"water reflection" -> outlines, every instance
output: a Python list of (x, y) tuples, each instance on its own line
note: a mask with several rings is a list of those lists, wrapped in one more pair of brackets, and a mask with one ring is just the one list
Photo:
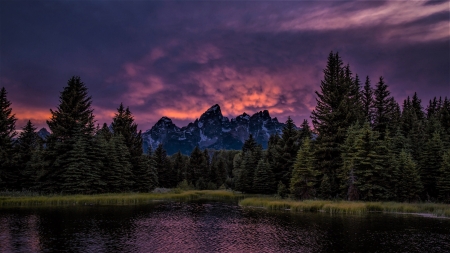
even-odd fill
[(0, 210), (0, 252), (446, 252), (450, 252), (450, 219), (435, 219), (403, 215), (370, 214), (363, 216), (331, 216), (327, 214), (307, 213), (293, 214), (289, 212), (280, 212), (274, 213), (256, 209), (242, 209), (234, 204), (209, 202), (183, 203), (172, 202), (137, 206), (59, 207), (30, 209), (24, 208), (4, 209)]

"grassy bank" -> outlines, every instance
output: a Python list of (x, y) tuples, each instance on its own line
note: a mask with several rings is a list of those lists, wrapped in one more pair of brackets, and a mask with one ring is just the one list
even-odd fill
[(131, 205), (149, 203), (154, 201), (175, 200), (184, 201), (205, 199), (229, 201), (234, 200), (239, 200), (245, 196), (241, 194), (236, 194), (229, 191), (196, 191), (174, 191), (166, 193), (125, 193), (109, 194), (87, 195), (71, 195), (29, 196), (0, 196), (0, 207), (15, 206), (52, 206), (75, 205)]
[(437, 216), (441, 216), (450, 217), (450, 205), (446, 204), (432, 203), (408, 203), (386, 202), (360, 202), (338, 201), (307, 200), (305, 201), (285, 200), (273, 198), (245, 198), (240, 201), (238, 205), (245, 207), (261, 207), (270, 210), (289, 210), (293, 212), (323, 212), (333, 214), (362, 214), (370, 212), (404, 213), (418, 213), (429, 214)]
[(186, 201), (205, 199), (224, 201), (239, 201), (239, 205), (245, 207), (258, 207), (270, 210), (289, 210), (293, 212), (323, 212), (333, 214), (362, 214), (370, 212), (409, 213), (419, 213), (450, 217), (450, 205), (435, 203), (408, 203), (386, 202), (360, 202), (338, 201), (314, 200), (299, 201), (287, 199), (279, 199), (271, 197), (250, 196), (223, 190), (206, 190), (200, 191), (196, 190), (182, 191), (176, 189), (166, 193), (127, 193), (88, 195), (38, 195), (34, 193), (14, 193), (0, 194), (0, 207), (16, 207), (21, 206), (25, 207), (38, 206), (56, 206), (79, 205), (133, 205), (149, 203), (156, 201), (165, 201), (169, 200)]

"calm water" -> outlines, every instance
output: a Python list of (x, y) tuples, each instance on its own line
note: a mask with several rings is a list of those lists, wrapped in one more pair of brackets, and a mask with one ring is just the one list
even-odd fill
[(173, 202), (136, 206), (96, 206), (68, 207), (0, 209), (0, 252), (450, 252), (450, 220), (403, 215), (371, 214), (363, 216), (344, 215), (332, 216), (327, 214), (313, 213), (292, 214), (288, 212), (268, 212), (263, 210), (243, 209), (234, 204), (210, 202), (180, 203)]

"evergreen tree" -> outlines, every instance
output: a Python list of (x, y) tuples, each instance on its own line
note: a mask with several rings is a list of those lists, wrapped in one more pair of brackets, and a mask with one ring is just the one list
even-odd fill
[(367, 122), (359, 132), (354, 143), (355, 152), (352, 158), (352, 163), (354, 170), (354, 175), (356, 178), (355, 185), (357, 188), (361, 199), (372, 201), (385, 199), (388, 194), (388, 190), (385, 186), (386, 174), (386, 169), (383, 165), (386, 157), (380, 154), (380, 149), (384, 148), (382, 143), (379, 139), (378, 132), (371, 130)]
[(421, 104), (421, 99), (419, 99), (416, 92), (415, 92), (412, 98), (411, 103), (412, 109), (413, 109), (418, 120), (422, 121), (423, 119), (424, 121), (425, 115), (423, 111), (423, 108)]
[(91, 106), (92, 101), (90, 95), (88, 98), (87, 88), (83, 82), (81, 82), (80, 78), (73, 76), (68, 82), (61, 93), (60, 98), (60, 103), (56, 111), (50, 110), (52, 115), (50, 120), (47, 123), (51, 131), (49, 138), (52, 142), (63, 142), (71, 138), (78, 132), (73, 130), (79, 126), (81, 133), (92, 135), (95, 129), (94, 124), (94, 119), (93, 110)]
[(190, 155), (188, 170), (188, 182), (195, 184), (202, 175), (202, 172), (206, 170), (207, 166), (207, 162), (205, 156), (198, 146), (196, 146)]
[(440, 200), (445, 202), (446, 203), (450, 203), (450, 149), (444, 153), (440, 169), (440, 174), (437, 183), (437, 187), (439, 195)]
[[(311, 139), (312, 137), (312, 130), (310, 129), (308, 121), (305, 119), (302, 124), (301, 123), (300, 130), (298, 132), (298, 138), (301, 143), (306, 139)], [(300, 145), (301, 147), (301, 144)]]
[[(151, 155), (143, 154), (138, 158), (135, 174), (136, 175), (134, 185), (134, 189), (139, 192), (150, 192), (155, 189), (158, 184), (158, 179), (156, 169), (156, 164)], [(173, 180), (171, 187), (175, 187), (175, 180)]]
[[(43, 173), (40, 178), (42, 190), (48, 192), (57, 192), (62, 191), (66, 183), (68, 168), (65, 160), (68, 159), (68, 153), (73, 154), (74, 146), (79, 140), (86, 138), (86, 141), (89, 142), (95, 131), (93, 110), (91, 107), (91, 97), (88, 97), (87, 88), (79, 77), (72, 77), (62, 91), (60, 97), (60, 103), (55, 111), (49, 109), (52, 115), (50, 120), (47, 123), (51, 131), (46, 143), (47, 146), (46, 159), (48, 159), (49, 168)], [(83, 149), (78, 147), (75, 150), (79, 151)], [(84, 143), (80, 143), (76, 145), (84, 145)], [(83, 177), (79, 174), (78, 178)], [(76, 135), (78, 139), (74, 139)]]
[(249, 150), (243, 154), (240, 169), (235, 180), (235, 184), (236, 190), (243, 192), (250, 193), (254, 192), (253, 185), (255, 173), (256, 168), (259, 160), (262, 159), (262, 147), (259, 145), (252, 150)]
[(122, 103), (121, 103), (113, 119), (112, 125), (112, 130), (114, 134), (120, 134), (124, 137), (125, 143), (129, 150), (129, 152), (132, 158), (139, 157), (143, 154), (142, 146), (142, 137), (141, 131), (137, 132), (137, 125), (134, 121), (134, 117), (128, 107), (125, 109)]
[(16, 119), (14, 114), (12, 114), (11, 102), (7, 98), (7, 94), (6, 90), (3, 86), (0, 91), (0, 189), (12, 188), (17, 185), (18, 175), (17, 168), (13, 164), (11, 159), (13, 150), (12, 149), (13, 139), (16, 135), (15, 129), (15, 125)]
[(95, 193), (96, 187), (92, 187), (99, 181), (99, 175), (93, 170), (92, 165), (88, 159), (87, 156), (86, 150), (88, 143), (86, 136), (82, 133), (80, 128), (79, 134), (73, 136), (70, 142), (74, 142), (69, 151), (62, 156), (59, 156), (56, 162), (60, 164), (60, 166), (65, 168), (64, 172), (60, 174), (61, 182), (61, 192), (67, 194), (90, 194)]
[(421, 158), (419, 162), (420, 168), (420, 175), (424, 188), (425, 199), (436, 199), (438, 195), (437, 188), (436, 184), (439, 177), (439, 171), (442, 163), (443, 151), (443, 144), (440, 137), (439, 133), (435, 132), (430, 139), (426, 142), (423, 150), (421, 154)]
[(264, 194), (271, 194), (275, 192), (275, 182), (276, 182), (272, 171), (269, 166), (269, 164), (262, 159), (260, 159), (256, 168), (256, 169), (253, 181), (253, 190), (255, 193)]
[(216, 185), (220, 187), (221, 186), (224, 184), (227, 178), (227, 170), (225, 161), (221, 158), (218, 159), (218, 160), (213, 166), (211, 170), (211, 179)]
[[(114, 117), (111, 125), (113, 134), (115, 135), (119, 134), (123, 136), (125, 144), (128, 149), (130, 156), (130, 162), (132, 166), (132, 175), (133, 173), (132, 182), (143, 182), (142, 176), (140, 173), (148, 171), (148, 166), (142, 157), (143, 152), (142, 145), (143, 141), (141, 131), (137, 132), (137, 125), (134, 121), (134, 117), (128, 107), (125, 109), (122, 103), (121, 103)], [(139, 191), (145, 188), (142, 184), (134, 184), (134, 190)], [(151, 175), (146, 173), (148, 177)]]
[(248, 138), (244, 143), (242, 148), (242, 152), (245, 153), (249, 151), (250, 151), (254, 150), (257, 146), (258, 145), (252, 135), (251, 133)]
[(393, 97), (390, 97), (390, 93), (387, 86), (384, 81), (383, 77), (380, 77), (380, 79), (376, 86), (374, 93), (374, 118), (373, 129), (379, 132), (380, 139), (384, 139), (386, 131), (390, 130), (391, 132), (395, 131), (400, 119), (400, 109)]
[[(105, 156), (108, 156), (105, 152), (105, 145), (99, 141), (99, 136), (97, 133), (93, 138), (89, 138), (86, 142), (85, 153), (86, 151), (86, 157), (88, 161), (90, 169), (89, 173), (96, 179), (92, 181), (91, 186), (91, 192), (100, 193), (107, 192), (107, 186), (104, 180), (104, 172), (106, 169), (104, 164)], [(97, 132), (101, 130), (97, 130)]]
[(363, 108), (363, 114), (365, 122), (367, 122), (371, 125), (372, 125), (373, 119), (373, 90), (370, 84), (370, 80), (368, 75), (366, 79), (364, 87), (362, 93), (361, 97), (361, 101)]
[(184, 181), (182, 180), (187, 180), (187, 166), (188, 158), (183, 155), (179, 150), (175, 155), (172, 156), (172, 165), (174, 173), (176, 173), (176, 180), (178, 183)]
[(205, 182), (209, 182), (211, 179), (210, 180), (211, 168), (211, 161), (210, 156), (207, 150), (205, 149), (203, 152), (204, 158), (205, 156), (206, 166), (203, 167), (204, 170), (201, 173), (202, 176)]
[(19, 136), (15, 146), (15, 164), (18, 168), (20, 172), (20, 178), (18, 190), (26, 189), (28, 190), (34, 188), (36, 185), (37, 176), (37, 172), (32, 165), (32, 158), (34, 153), (40, 148), (42, 141), (35, 131), (36, 129), (30, 120), (23, 128)]
[[(342, 162), (340, 145), (344, 143), (348, 128), (355, 123), (353, 120), (358, 118), (358, 111), (363, 111), (359, 108), (359, 103), (355, 106), (350, 103), (358, 97), (355, 93), (355, 88), (353, 88), (350, 76), (342, 66), (342, 61), (338, 54), (334, 54), (331, 52), (328, 58), (327, 65), (324, 71), (324, 78), (321, 82), (321, 92), (316, 91), (317, 99), (317, 106), (313, 111), (311, 116), (313, 125), (318, 134), (315, 154), (317, 163), (317, 167), (324, 176), (323, 179), (328, 181), (321, 183), (320, 189), (332, 195), (325, 197), (335, 197), (339, 192), (340, 183), (337, 175), (342, 166)], [(324, 189), (327, 185), (331, 189)], [(324, 196), (323, 192), (320, 196)]]
[(297, 198), (306, 199), (314, 197), (316, 188), (317, 180), (319, 173), (315, 168), (314, 153), (309, 139), (307, 137), (304, 141), (297, 155), (296, 161), (294, 165), (294, 169), (292, 173), (292, 177), (290, 183), (290, 192)]
[[(347, 137), (344, 143), (341, 147), (342, 151), (343, 166), (338, 176), (341, 184), (340, 187), (341, 192), (341, 196), (346, 196), (346, 200), (347, 199), (351, 201), (359, 199), (359, 191), (356, 186), (356, 182), (355, 163), (355, 157), (357, 150), (355, 142), (361, 129), (361, 126), (355, 124), (349, 128), (347, 133)], [(365, 125), (369, 125), (370, 123), (366, 121)]]
[(174, 173), (173, 172), (172, 168), (171, 163), (165, 149), (164, 149), (162, 144), (159, 144), (157, 148), (155, 150), (153, 154), (153, 159), (155, 162), (158, 180), (159, 182), (159, 187), (168, 188), (175, 187), (177, 182), (175, 181), (176, 179), (176, 174)]
[(273, 167), (275, 176), (277, 181), (280, 180), (286, 185), (289, 185), (294, 162), (299, 148), (299, 135), (296, 129), (293, 119), (289, 117), (288, 118), (283, 128), (281, 138), (278, 142), (277, 152), (278, 153), (276, 157), (278, 161), (277, 162), (278, 167)]
[(420, 193), (423, 189), (419, 174), (417, 167), (415, 163), (412, 159), (411, 155), (402, 150), (398, 157), (398, 177), (396, 189), (397, 200), (404, 201), (414, 201), (419, 200)]

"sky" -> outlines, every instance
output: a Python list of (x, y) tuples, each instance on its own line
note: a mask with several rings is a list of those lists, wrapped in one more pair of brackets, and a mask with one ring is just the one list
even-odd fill
[(46, 122), (59, 103), (59, 96), (71, 76), (79, 76), (88, 88), (97, 124), (110, 123), (120, 103), (129, 107), (140, 130), (150, 129), (163, 115), (169, 117), (180, 127), (197, 118), (212, 105), (219, 104), (224, 115), (231, 118), (243, 113), (252, 114), (262, 110), (269, 110), (270, 115), (284, 122), (290, 115), (298, 125), (309, 117), (316, 104), (315, 91), (319, 91), (328, 55), (337, 51), (346, 65), (363, 80), (369, 75), (373, 86), (382, 75), (391, 93), (399, 103), (416, 91), (424, 108), (433, 97), (450, 96), (450, 1), (176, 1), (84, 1), (4, 1), (0, 3), (0, 86), (5, 87), (14, 113), (18, 119), (16, 128), (22, 128), (29, 119), (39, 128), (47, 126)]

